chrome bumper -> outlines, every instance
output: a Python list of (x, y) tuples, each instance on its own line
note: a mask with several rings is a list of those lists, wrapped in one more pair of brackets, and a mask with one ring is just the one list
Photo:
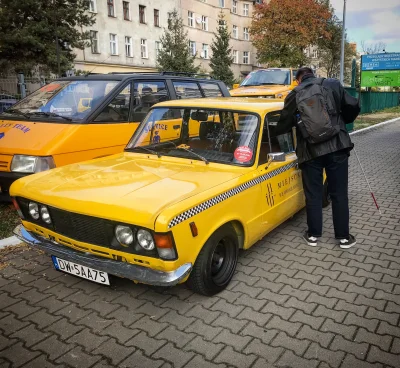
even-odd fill
[(185, 278), (190, 272), (193, 264), (189, 263), (184, 264), (174, 271), (166, 272), (155, 270), (141, 266), (100, 257), (87, 253), (80, 252), (73, 249), (50, 241), (26, 230), (23, 225), (19, 225), (14, 230), (15, 236), (24, 242), (47, 253), (58, 257), (65, 260), (73, 262), (120, 277), (125, 278), (142, 283), (159, 286), (172, 286), (177, 284)]

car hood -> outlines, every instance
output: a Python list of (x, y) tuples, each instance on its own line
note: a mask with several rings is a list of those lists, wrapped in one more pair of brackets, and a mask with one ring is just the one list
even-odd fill
[(34, 155), (44, 156), (52, 154), (53, 149), (66, 138), (73, 134), (80, 126), (75, 124), (36, 122), (0, 120), (0, 154), (6, 154), (11, 155), (15, 154)]
[(158, 214), (167, 207), (239, 176), (243, 173), (243, 169), (231, 166), (211, 163), (207, 165), (201, 161), (193, 163), (187, 160), (164, 157), (160, 158), (138, 154), (124, 153), (109, 157), (66, 166), (46, 172), (29, 176), (16, 181), (11, 188), (11, 195), (20, 196), (69, 211), (117, 221), (126, 222), (153, 229)]
[(266, 85), (264, 86), (253, 86), (245, 87), (247, 86), (240, 87), (230, 91), (231, 96), (249, 96), (253, 95), (257, 96), (262, 95), (273, 95), (287, 91), (291, 89), (291, 85)]

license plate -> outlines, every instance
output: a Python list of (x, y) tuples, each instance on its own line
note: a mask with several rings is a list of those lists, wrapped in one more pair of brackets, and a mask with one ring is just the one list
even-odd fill
[(110, 285), (110, 284), (107, 272), (100, 271), (72, 262), (61, 259), (55, 256), (51, 256), (55, 268), (61, 271), (101, 284)]

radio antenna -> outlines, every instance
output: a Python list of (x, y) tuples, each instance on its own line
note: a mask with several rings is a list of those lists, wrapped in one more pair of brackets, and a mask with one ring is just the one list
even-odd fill
[(97, 65), (91, 70), (86, 73), (85, 76), (86, 77), (92, 73), (98, 66), (103, 64), (113, 55), (109, 55), (108, 57), (99, 63), (99, 65)]

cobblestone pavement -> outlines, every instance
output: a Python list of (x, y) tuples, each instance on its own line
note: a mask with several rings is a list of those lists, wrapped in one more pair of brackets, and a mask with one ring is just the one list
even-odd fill
[(241, 253), (237, 272), (228, 290), (212, 298), (195, 295), (183, 286), (162, 290), (134, 284), (125, 280), (116, 280), (111, 289), (53, 271), (48, 256), (29, 250), (9, 257), (8, 266), (0, 271), (0, 367), (113, 367), (247, 367), (262, 368), (269, 367), (342, 368), (400, 367), (400, 247), (400, 166), (399, 159), (400, 121), (353, 137), (382, 209), (382, 217), (375, 209), (354, 156), (351, 160), (351, 228), (360, 243), (352, 249), (343, 252), (334, 245), (330, 209), (324, 212), (325, 235), (317, 249), (303, 245), (299, 236), (305, 225), (304, 210), (277, 229), (249, 251)]

